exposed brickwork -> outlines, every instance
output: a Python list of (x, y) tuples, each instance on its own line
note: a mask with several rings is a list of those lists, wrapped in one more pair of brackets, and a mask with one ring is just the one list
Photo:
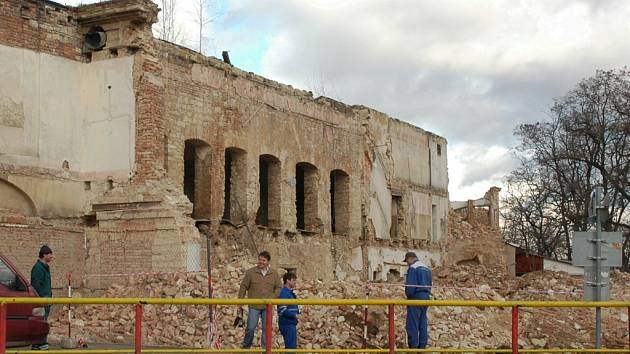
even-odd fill
[[(86, 55), (85, 60), (100, 61), (123, 55), (133, 56), (133, 87), (135, 95), (135, 166), (130, 180), (104, 181), (105, 188), (91, 194), (86, 207), (87, 271), (90, 283), (100, 287), (109, 284), (94, 275), (138, 271), (185, 270), (198, 258), (205, 258), (195, 248), (206, 248), (191, 216), (209, 226), (203, 231), (211, 235), (218, 252), (246, 248), (254, 252), (266, 249), (272, 252), (274, 266), (298, 270), (305, 278), (366, 277), (366, 270), (351, 265), (363, 253), (363, 265), (368, 263), (364, 246), (374, 244), (388, 245), (393, 248), (430, 247), (431, 211), (436, 198), (447, 199), (446, 140), (362, 106), (350, 106), (255, 75), (181, 47), (154, 39), (150, 27), (157, 13), (157, 7), (148, 0), (116, 0), (73, 8), (56, 7), (44, 1), (4, 1), (0, 6), (2, 19), (8, 19), (8, 30), (0, 26), (0, 44), (26, 48), (81, 61), (82, 35), (92, 26), (99, 26), (111, 36), (103, 50)], [(382, 157), (383, 177), (378, 188), (398, 191), (403, 199), (399, 209), (401, 236), (399, 240), (376, 239), (372, 220), (374, 191), (371, 187), (377, 155)], [(431, 147), (437, 140), (443, 157), (440, 173), (432, 174)], [(303, 222), (299, 227), (296, 203), (301, 198)], [(307, 166), (299, 182), (297, 165)], [(260, 168), (261, 156), (267, 156), (268, 166)], [(297, 182), (305, 186), (298, 197)], [(226, 175), (226, 155), (233, 161), (228, 163)]]
[(67, 274), (72, 273), (74, 285), (81, 285), (85, 277), (84, 257), (85, 256), (83, 228), (73, 228), (42, 225), (40, 221), (29, 220), (15, 216), (13, 217), (0, 217), (0, 252), (10, 259), (29, 280), (31, 268), (38, 256), (39, 249), (44, 243), (53, 248), (54, 260), (51, 266), (53, 288), (61, 288), (67, 287)]
[(163, 99), (164, 89), (161, 78), (162, 70), (160, 63), (149, 57), (138, 55), (136, 59), (134, 71), (138, 72), (134, 85), (136, 93), (136, 172), (134, 182), (140, 184), (147, 180), (160, 178), (164, 173), (164, 140), (160, 139), (164, 134), (164, 103)]
[(79, 33), (74, 9), (43, 1), (23, 0), (2, 0), (0, 4), (0, 44), (29, 49), (39, 52), (63, 57), (74, 60), (82, 61), (82, 45), (83, 37)]

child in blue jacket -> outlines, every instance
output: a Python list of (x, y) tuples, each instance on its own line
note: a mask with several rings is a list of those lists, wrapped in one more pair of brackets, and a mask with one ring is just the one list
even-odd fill
[[(297, 348), (297, 332), (298, 314), (300, 313), (298, 305), (292, 305), (279, 305), (277, 309), (278, 315), (278, 323), (280, 331), (283, 337), (286, 349), (293, 349)], [(283, 280), (284, 286), (281, 290), (279, 298), (284, 299), (295, 299), (297, 298), (293, 290), (296, 285), (297, 276), (294, 273), (288, 272), (283, 275)]]

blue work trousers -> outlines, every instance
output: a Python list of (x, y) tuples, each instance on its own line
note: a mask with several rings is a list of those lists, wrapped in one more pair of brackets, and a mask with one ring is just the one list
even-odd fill
[(425, 349), (428, 343), (428, 331), (427, 306), (407, 306), (406, 329), (407, 333), (408, 345), (409, 348), (416, 348)]
[(293, 324), (288, 324), (290, 325), (279, 325), (279, 328), (284, 340), (286, 350), (287, 349), (293, 349), (297, 348), (297, 326)]
[(256, 309), (249, 306), (245, 336), (242, 344), (242, 348), (251, 348), (257, 326), (260, 318), (262, 321), (262, 326), (261, 345), (264, 349), (266, 342), (265, 334), (266, 326), (266, 309)]

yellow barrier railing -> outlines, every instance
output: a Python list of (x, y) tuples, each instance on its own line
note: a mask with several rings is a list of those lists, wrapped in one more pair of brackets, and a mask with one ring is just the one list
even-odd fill
[[(397, 352), (417, 353), (422, 352), (449, 353), (580, 353), (630, 353), (630, 320), (629, 324), (629, 347), (622, 349), (603, 348), (595, 349), (520, 349), (518, 345), (518, 330), (519, 308), (550, 307), (554, 308), (563, 307), (595, 308), (593, 307), (627, 308), (630, 319), (630, 301), (605, 301), (601, 302), (587, 301), (486, 301), (464, 300), (404, 300), (382, 299), (231, 299), (215, 298), (211, 299), (201, 298), (29, 298), (0, 298), (0, 354), (23, 354), (31, 351), (6, 349), (7, 313), (7, 304), (114, 304), (135, 306), (135, 335), (134, 348), (124, 349), (94, 349), (48, 350), (49, 354), (86, 353), (220, 353), (251, 353), (264, 351), (268, 354), (273, 352), (282, 353), (290, 352), (295, 353), (384, 353), (393, 354)], [(142, 348), (142, 310), (145, 304), (161, 305), (265, 305), (267, 311), (266, 322), (266, 347), (249, 349), (216, 349)], [(272, 340), (272, 330), (273, 306), (282, 304), (313, 305), (333, 306), (348, 305), (388, 306), (388, 349), (281, 349), (271, 348)], [(395, 347), (394, 309), (395, 305), (406, 306), (498, 307), (512, 308), (512, 349), (438, 348), (414, 349)]]

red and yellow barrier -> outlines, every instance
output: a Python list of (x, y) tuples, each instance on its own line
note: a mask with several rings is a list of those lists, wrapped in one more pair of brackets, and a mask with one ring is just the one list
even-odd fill
[[(88, 353), (136, 353), (249, 353), (260, 352), (262, 348), (244, 349), (158, 349), (142, 348), (142, 326), (143, 304), (160, 305), (267, 305), (266, 345), (265, 354), (290, 352), (301, 353), (416, 353), (420, 352), (453, 353), (475, 352), (480, 353), (601, 353), (630, 353), (630, 335), (628, 348), (622, 349), (568, 349), (519, 349), (518, 338), (519, 308), (544, 307), (548, 308), (561, 307), (606, 307), (627, 308), (630, 319), (630, 301), (607, 301), (603, 302), (583, 301), (491, 301), (457, 300), (403, 300), (381, 299), (231, 299), (215, 298), (211, 299), (199, 298), (23, 298), (0, 298), (0, 354), (25, 354), (31, 351), (6, 349), (7, 311), (7, 304), (114, 304), (135, 306), (135, 333), (134, 348), (124, 349), (92, 349), (48, 350), (49, 354)], [(286, 349), (272, 348), (273, 306), (281, 304), (313, 305), (324, 306), (353, 305), (388, 306), (388, 349)], [(396, 348), (395, 343), (394, 311), (396, 306), (411, 306), (489, 307), (512, 308), (512, 349), (438, 348), (414, 349)], [(630, 320), (628, 329), (630, 333)]]

